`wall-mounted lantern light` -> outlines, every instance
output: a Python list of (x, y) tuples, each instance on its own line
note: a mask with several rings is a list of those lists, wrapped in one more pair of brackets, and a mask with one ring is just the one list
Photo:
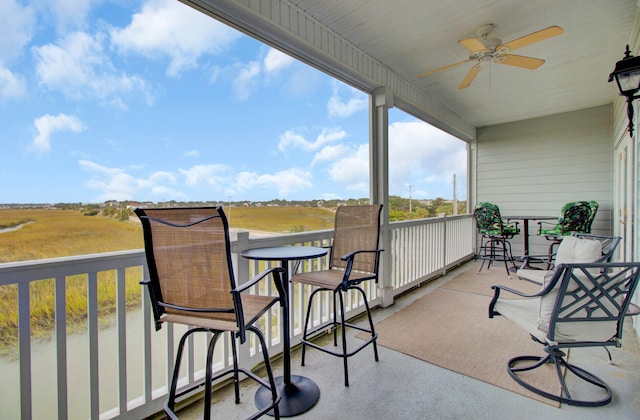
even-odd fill
[(624, 58), (616, 63), (614, 71), (609, 76), (609, 82), (616, 81), (618, 91), (619, 95), (627, 97), (627, 114), (629, 122), (628, 129), (630, 136), (633, 137), (634, 126), (633, 125), (633, 115), (634, 111), (632, 101), (640, 98), (637, 94), (640, 90), (640, 57), (635, 57), (631, 55), (628, 44), (627, 44)]

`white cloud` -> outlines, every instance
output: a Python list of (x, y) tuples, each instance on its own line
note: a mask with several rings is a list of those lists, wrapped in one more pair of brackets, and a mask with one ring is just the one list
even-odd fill
[(276, 72), (293, 64), (295, 61), (292, 57), (277, 50), (271, 47), (264, 58), (264, 69), (266, 73)]
[(75, 32), (66, 36), (57, 44), (50, 44), (33, 48), (36, 62), (36, 72), (40, 84), (47, 88), (60, 91), (73, 98), (95, 97), (108, 100), (115, 104), (124, 104), (116, 95), (144, 89), (144, 81), (137, 77), (117, 73), (103, 48), (104, 37), (99, 33), (94, 37), (82, 32)]
[(42, 4), (47, 7), (54, 18), (59, 31), (63, 31), (70, 27), (80, 27), (85, 24), (85, 20), (91, 8), (92, 4), (98, 2), (94, 0), (48, 0)]
[(365, 193), (369, 192), (369, 146), (366, 144), (358, 146), (356, 150), (350, 150), (351, 153), (345, 154), (339, 159), (333, 162), (330, 166), (329, 171), (329, 175), (332, 180), (344, 186), (348, 189)]
[[(359, 111), (367, 108), (368, 102), (368, 96), (357, 89), (346, 86), (335, 80), (332, 80), (332, 95), (328, 102), (327, 107), (330, 116), (344, 118), (349, 117)], [(343, 94), (347, 96), (346, 101), (342, 99)]]
[(177, 181), (175, 175), (169, 172), (161, 171), (150, 174), (147, 178), (138, 178), (128, 173), (125, 169), (119, 168), (107, 167), (88, 160), (80, 160), (78, 163), (82, 169), (89, 173), (89, 178), (87, 181), (87, 187), (100, 191), (99, 195), (93, 200), (97, 202), (103, 202), (109, 200), (129, 200), (138, 199), (142, 196), (148, 196), (154, 199), (166, 200), (167, 199), (182, 199), (186, 197), (185, 194), (171, 185), (175, 185)]
[(291, 193), (292, 193), (313, 187), (311, 180), (312, 176), (310, 172), (297, 168), (292, 168), (287, 170), (282, 171), (272, 174), (259, 174), (248, 172), (242, 172), (237, 175), (235, 185), (235, 192), (243, 192), (256, 187), (264, 189), (277, 189), (277, 193), (279, 198), (287, 197)]
[(31, 40), (35, 25), (35, 14), (32, 6), (24, 6), (13, 0), (2, 0), (0, 3), (0, 28), (2, 28), (2, 36), (0, 36), (0, 64), (5, 64), (15, 57), (21, 54), (24, 47)]
[[(466, 145), (463, 141), (459, 140), (424, 122), (418, 121), (397, 122), (390, 125), (389, 130), (390, 191), (400, 195), (404, 193), (410, 183), (417, 193), (429, 191), (438, 184), (452, 185), (453, 174), (456, 174), (458, 180), (462, 186), (466, 177), (467, 160)], [(425, 198), (433, 198), (437, 195), (451, 197), (451, 191), (435, 191)]]
[(141, 11), (133, 16), (131, 23), (124, 29), (116, 28), (111, 31), (112, 44), (125, 53), (139, 53), (149, 57), (169, 57), (169, 64), (166, 72), (169, 76), (176, 77), (186, 70), (196, 67), (201, 56), (205, 54), (219, 54), (227, 50), (234, 41), (241, 36), (238, 32), (194, 9), (174, 0), (150, 0), (143, 5)]
[(314, 165), (319, 162), (324, 161), (333, 161), (339, 158), (347, 155), (351, 153), (351, 150), (348, 146), (340, 144), (341, 145), (332, 145), (324, 147), (320, 151), (316, 153), (311, 164)]
[(316, 139), (312, 141), (305, 139), (302, 135), (298, 134), (292, 130), (288, 130), (280, 136), (280, 140), (277, 147), (281, 152), (285, 153), (292, 149), (300, 149), (304, 151), (312, 151), (317, 150), (325, 145), (337, 142), (347, 137), (347, 133), (343, 130), (339, 128), (324, 128), (316, 138)]
[(271, 85), (276, 80), (282, 93), (295, 96), (304, 95), (312, 95), (321, 80), (316, 71), (310, 71), (310, 67), (301, 65), (293, 58), (273, 48), (269, 48), (263, 58), (241, 63), (222, 69), (216, 67), (212, 70), (210, 79), (214, 82), (226, 74), (232, 74), (234, 92), (238, 100), (246, 100), (261, 87)]
[(186, 169), (179, 169), (179, 171), (185, 178), (186, 186), (198, 186), (202, 185), (219, 186), (225, 183), (225, 177), (230, 168), (228, 166), (221, 164), (209, 164), (207, 165), (197, 165), (185, 170)]
[(20, 77), (13, 73), (8, 69), (0, 67), (0, 101), (9, 99), (22, 97), (25, 91), (25, 84), (24, 80)]
[(240, 68), (237, 76), (233, 82), (233, 86), (236, 96), (240, 100), (247, 100), (257, 83), (257, 79), (261, 71), (259, 62), (252, 61), (252, 62), (247, 63)]
[(184, 153), (184, 156), (189, 157), (197, 157), (201, 155), (200, 151), (196, 150), (189, 150)]
[(77, 133), (84, 130), (84, 124), (76, 117), (63, 114), (59, 114), (55, 116), (47, 114), (36, 119), (34, 123), (37, 133), (36, 137), (33, 139), (32, 146), (34, 150), (40, 153), (48, 152), (51, 148), (51, 137), (55, 132), (62, 131), (71, 131)]

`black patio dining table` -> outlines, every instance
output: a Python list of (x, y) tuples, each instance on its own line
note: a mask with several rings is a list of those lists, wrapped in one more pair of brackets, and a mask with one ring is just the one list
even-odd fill
[[(242, 257), (253, 260), (268, 261), (279, 261), (284, 271), (282, 278), (283, 288), (287, 294), (287, 308), (282, 308), (283, 320), (283, 376), (275, 378), (276, 386), (281, 399), (278, 405), (280, 417), (288, 417), (297, 415), (305, 412), (314, 406), (319, 399), (320, 390), (317, 384), (309, 378), (303, 376), (291, 374), (290, 345), (289, 288), (289, 279), (288, 264), (290, 260), (298, 263), (303, 260), (321, 257), (327, 254), (328, 248), (305, 246), (277, 246), (275, 247), (253, 248), (239, 252)], [(255, 402), (259, 409), (271, 405), (271, 391), (263, 386), (258, 389), (255, 396)], [(271, 410), (268, 415), (273, 415)]]
[(554, 220), (558, 218), (555, 216), (546, 216), (524, 215), (514, 215), (505, 217), (507, 221), (516, 220), (522, 220), (523, 224), (523, 249), (524, 257), (530, 256), (529, 235), (529, 220), (536, 220), (538, 221), (543, 220)]

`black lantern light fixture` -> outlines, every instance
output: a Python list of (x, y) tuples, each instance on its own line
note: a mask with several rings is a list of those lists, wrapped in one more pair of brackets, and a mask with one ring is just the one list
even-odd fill
[(640, 57), (635, 57), (631, 55), (628, 44), (627, 44), (624, 58), (616, 63), (614, 71), (609, 76), (609, 82), (616, 81), (619, 95), (627, 97), (627, 114), (629, 122), (628, 129), (630, 136), (633, 137), (634, 126), (633, 125), (633, 117), (634, 111), (632, 101), (640, 98), (637, 94), (640, 90)]

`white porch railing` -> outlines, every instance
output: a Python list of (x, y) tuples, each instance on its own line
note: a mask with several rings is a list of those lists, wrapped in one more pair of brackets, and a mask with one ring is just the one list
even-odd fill
[[(17, 287), (18, 335), (17, 359), (0, 358), (4, 386), (0, 384), (0, 405), (6, 418), (107, 418), (138, 419), (160, 411), (166, 396), (168, 379), (173, 367), (175, 343), (182, 334), (183, 328), (168, 325), (159, 332), (154, 331), (150, 306), (146, 292), (138, 309), (126, 309), (125, 284), (134, 276), (140, 277), (141, 268), (147, 273), (143, 250), (119, 252), (0, 264), (0, 287)], [(462, 215), (391, 223), (389, 255), (394, 296), (446, 272), (449, 268), (473, 257), (473, 218), (469, 215)], [(248, 248), (301, 244), (324, 246), (330, 242), (332, 230), (250, 239), (248, 233), (242, 231), (232, 243), (238, 280), (247, 278), (270, 264), (238, 258), (238, 252)], [(52, 278), (55, 297), (55, 331), (49, 341), (34, 339), (31, 332), (31, 284)], [(68, 331), (66, 292), (70, 276), (82, 276), (86, 284), (87, 302), (86, 329), (80, 333)], [(98, 298), (99, 278), (111, 272), (116, 283), (115, 315), (111, 326), (100, 327)], [(205, 340), (191, 339), (182, 370), (184, 384), (196, 381), (203, 376)], [(290, 285), (292, 346), (299, 342), (309, 289)], [(279, 310), (264, 318), (265, 335), (272, 356), (282, 350)], [(332, 312), (328, 300), (313, 307), (312, 321), (317, 324), (327, 321)], [(258, 362), (256, 342), (250, 348), (242, 345), (241, 363), (249, 367)], [(222, 369), (229, 364), (228, 340), (225, 336), (225, 346), (220, 346), (216, 354), (214, 369)], [(302, 263), (300, 270), (316, 270), (327, 264), (326, 257)], [(347, 300), (350, 317), (362, 310), (360, 302), (352, 298)], [(371, 283), (366, 291), (373, 306), (379, 302), (376, 285)]]

